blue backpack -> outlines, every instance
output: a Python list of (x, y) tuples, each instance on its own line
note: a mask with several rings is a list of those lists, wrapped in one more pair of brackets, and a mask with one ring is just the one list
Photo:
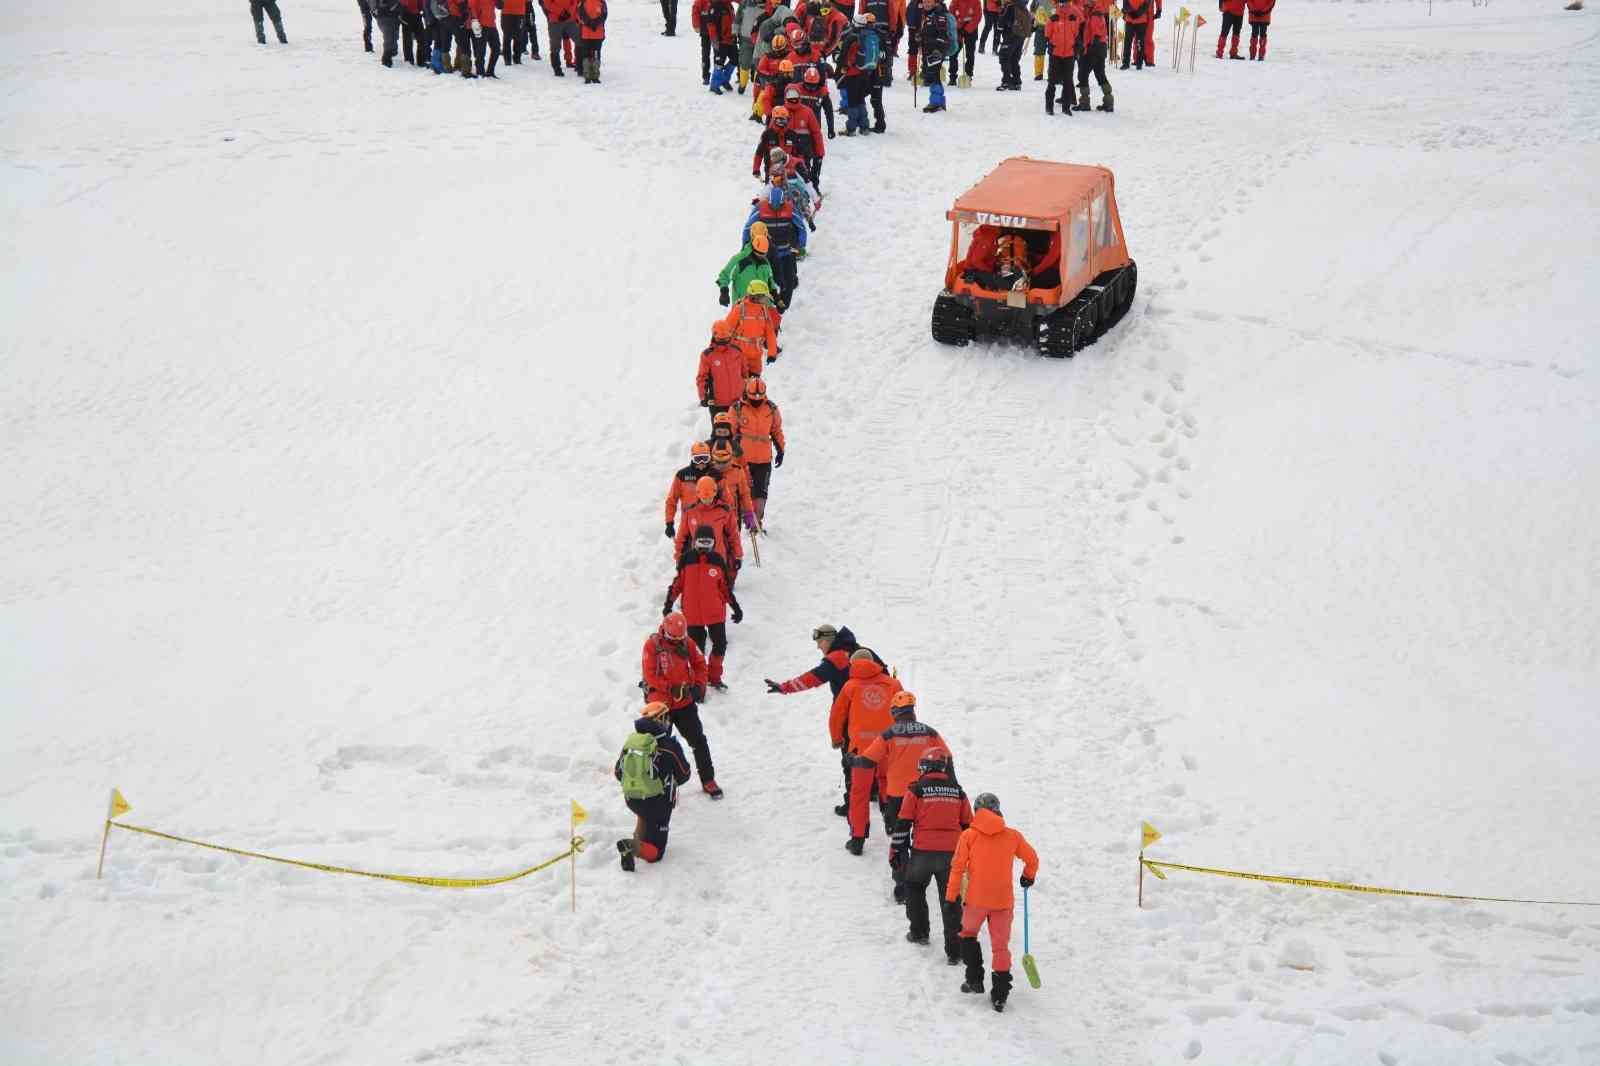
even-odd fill
[(863, 27), (859, 33), (860, 55), (858, 66), (864, 70), (873, 68), (878, 65), (881, 54), (881, 41), (879, 33), (869, 27)]

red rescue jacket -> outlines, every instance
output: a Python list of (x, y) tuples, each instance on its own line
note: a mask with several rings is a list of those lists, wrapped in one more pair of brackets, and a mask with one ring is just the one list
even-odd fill
[(1270, 24), (1271, 16), (1276, 0), (1246, 0), (1249, 13), (1249, 22), (1253, 24)]
[(580, 38), (584, 40), (605, 40), (605, 24), (608, 14), (606, 0), (579, 0), (577, 7), (577, 16), (580, 26)]
[(669, 609), (681, 598), (681, 610), (690, 626), (705, 626), (724, 623), (727, 618), (727, 608), (737, 602), (728, 583), (728, 568), (722, 557), (714, 552), (705, 553), (691, 549), (679, 559), (677, 575), (668, 590), (664, 606)]
[(701, 652), (691, 641), (673, 642), (667, 640), (657, 632), (646, 638), (642, 651), (641, 669), (648, 700), (666, 702), (674, 711), (694, 703), (693, 689), (705, 687), (707, 679), (707, 665)]
[(715, 341), (701, 352), (696, 381), (698, 397), (718, 407), (728, 407), (739, 401), (742, 396), (746, 378), (744, 354), (732, 343)]
[(930, 773), (922, 775), (907, 788), (899, 812), (900, 830), (909, 833), (909, 846), (916, 851), (954, 852), (961, 832), (971, 824), (973, 811), (965, 791), (945, 773)]
[(983, 6), (980, 0), (950, 0), (946, 8), (955, 17), (958, 31), (963, 34), (970, 34), (978, 32), (982, 24)]

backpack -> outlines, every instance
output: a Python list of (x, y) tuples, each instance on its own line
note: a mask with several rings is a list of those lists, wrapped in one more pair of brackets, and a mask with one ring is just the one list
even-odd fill
[(657, 738), (650, 734), (634, 732), (626, 739), (621, 758), (621, 785), (625, 799), (649, 799), (661, 796), (665, 791), (665, 786), (656, 773), (655, 758), (658, 748)]
[(879, 33), (871, 28), (863, 28), (858, 35), (858, 39), (860, 46), (860, 55), (857, 61), (857, 66), (863, 70), (868, 70), (876, 67), (880, 61), (881, 53), (881, 41)]
[(932, 54), (935, 50), (947, 60), (956, 53), (957, 39), (954, 16), (946, 11), (940, 23), (928, 23), (923, 32), (923, 43), (925, 50)]
[(1032, 34), (1034, 27), (1034, 19), (1032, 13), (1022, 3), (1014, 3), (1011, 10), (1011, 34), (1018, 39), (1025, 39)]

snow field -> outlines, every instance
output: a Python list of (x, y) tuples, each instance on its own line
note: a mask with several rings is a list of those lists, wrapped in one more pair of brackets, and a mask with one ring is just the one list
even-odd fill
[[(1036, 93), (992, 94), (993, 56), (942, 117), (912, 115), (905, 83), (891, 90), (889, 137), (830, 142), (826, 207), (770, 384), (793, 440), (775, 484), (764, 569), (745, 568), (725, 696), (705, 712), (727, 803), (686, 791), (665, 865), (622, 879), (608, 842), (632, 827), (608, 776), (671, 563), (657, 523), (664, 482), (704, 423), (690, 380), (750, 190), (748, 104), (701, 94), (691, 40), (658, 39), (654, 5), (617, 5), (600, 89), (527, 65), (488, 85), (377, 66), (344, 3), (285, 5), (290, 48), (253, 51), (247, 12), (182, 3), (174, 20), (110, 11), (74, 31), (73, 66), (63, 69), (58, 27), (27, 11), (5, 30), (6, 306), (0, 669), (5, 722), (0, 970), (7, 1061), (607, 1062), (638, 1059), (618, 1019), (652, 1019), (662, 1061), (910, 1061), (962, 1047), (1005, 1062), (1581, 1063), (1600, 1051), (1600, 921), (1592, 912), (1413, 903), (1173, 876), (1131, 908), (1138, 819), (1167, 834), (1152, 853), (1184, 861), (1456, 891), (1591, 898), (1596, 678), (1592, 310), (1596, 83), (1588, 23), (1532, 4), (1301, 4), (1275, 18), (1270, 62), (1114, 74), (1118, 113), (1046, 119)], [(955, 994), (953, 972), (903, 942), (876, 832), (864, 860), (845, 855), (821, 696), (765, 699), (756, 683), (810, 666), (809, 629), (821, 620), (850, 625), (895, 664), (954, 748), (968, 791), (996, 791), (1045, 864), (1031, 903), (1044, 992), (1019, 988), (1003, 1019)], [(990, 346), (949, 351), (926, 339), (953, 196), (1017, 151), (1110, 165), (1144, 289), (1119, 330), (1068, 364)], [(512, 869), (561, 850), (569, 796), (590, 808), (575, 918), (560, 874), (473, 893), (415, 891), (221, 857), (118, 834), (104, 883), (92, 881), (100, 803), (113, 782), (134, 802), (130, 821), (259, 850), (363, 867), (470, 876)], [(663, 962), (642, 968), (632, 945), (644, 929)]]

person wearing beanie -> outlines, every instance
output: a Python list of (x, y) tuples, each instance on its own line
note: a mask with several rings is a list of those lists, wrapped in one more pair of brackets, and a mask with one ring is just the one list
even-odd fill
[(1039, 868), (1039, 856), (1019, 831), (1006, 825), (998, 798), (992, 792), (978, 795), (971, 826), (961, 834), (952, 859), (945, 896), (947, 902), (963, 902), (962, 921), (959, 937), (962, 960), (966, 966), (961, 992), (980, 995), (984, 990), (984, 960), (977, 936), (984, 924), (988, 925), (993, 965), (991, 999), (995, 1011), (1002, 1011), (1012, 986), (1009, 941), (1014, 909), (1014, 898), (1011, 879), (1014, 861), (1023, 861), (1020, 885), (1026, 889), (1033, 884)]

